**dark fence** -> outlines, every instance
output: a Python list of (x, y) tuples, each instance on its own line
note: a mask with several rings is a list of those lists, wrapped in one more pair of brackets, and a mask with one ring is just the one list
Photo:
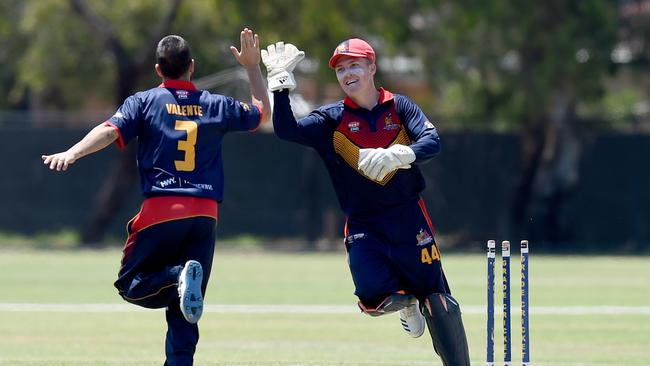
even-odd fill
[[(343, 219), (323, 165), (313, 151), (280, 140), (269, 134), (233, 134), (226, 137), (224, 147), (226, 177), (225, 200), (220, 207), (219, 236), (226, 237), (249, 235), (272, 238), (301, 238), (312, 242), (321, 237), (338, 238), (342, 231)], [(514, 135), (493, 134), (445, 133), (443, 137), (443, 154), (422, 167), (428, 186), (423, 195), (430, 214), (440, 234), (452, 241), (468, 243), (482, 241), (488, 238), (512, 238), (511, 207), (518, 176), (518, 138)], [(40, 154), (62, 150), (77, 141), (86, 131), (75, 130), (3, 128), (0, 133), (4, 163), (0, 188), (3, 194), (0, 216), (0, 231), (29, 234), (79, 228), (84, 225), (113, 160), (119, 153), (116, 148), (109, 148), (80, 161), (64, 174), (52, 172), (42, 166)], [(579, 186), (567, 198), (558, 215), (567, 242), (560, 245), (589, 245), (592, 250), (610, 245), (641, 247), (650, 243), (650, 136), (618, 135), (601, 135), (583, 144)], [(110, 236), (121, 239), (124, 235), (124, 225), (137, 211), (141, 200), (138, 186), (134, 185), (133, 194), (126, 198), (127, 203), (107, 229)]]

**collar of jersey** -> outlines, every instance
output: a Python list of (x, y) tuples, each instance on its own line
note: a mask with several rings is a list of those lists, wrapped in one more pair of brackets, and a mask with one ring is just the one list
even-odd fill
[(197, 90), (196, 86), (190, 81), (183, 80), (169, 79), (164, 81), (158, 86), (161, 87), (175, 89), (182, 89), (186, 90), (195, 91)]
[[(381, 86), (378, 90), (380, 94), (378, 100), (378, 104), (382, 104), (392, 100), (394, 99), (394, 95), (390, 91), (386, 90), (382, 87)], [(350, 98), (345, 96), (344, 103), (347, 107), (354, 108), (361, 108), (359, 105)]]

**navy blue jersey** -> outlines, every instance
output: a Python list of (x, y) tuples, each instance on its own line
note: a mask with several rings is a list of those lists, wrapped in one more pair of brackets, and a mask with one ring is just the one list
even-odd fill
[(158, 87), (137, 93), (127, 98), (121, 107), (107, 122), (117, 128), (120, 136), (117, 141), (118, 146), (122, 147), (134, 138), (138, 139), (137, 161), (141, 180), (141, 188), (145, 197), (168, 195), (180, 195), (209, 198), (220, 202), (223, 197), (223, 166), (221, 148), (223, 136), (229, 131), (255, 130), (261, 122), (261, 110), (232, 98), (195, 89), (194, 83), (178, 80), (167, 80)]
[[(274, 92), (274, 105), (273, 122), (275, 131), (278, 137), (314, 148), (322, 158), (330, 175), (342, 209), (349, 216), (378, 215), (409, 202), (416, 202), (425, 186), (424, 179), (417, 165), (430, 159), (440, 151), (440, 142), (436, 129), (414, 102), (402, 95), (394, 94), (381, 88), (378, 104), (371, 110), (361, 108), (349, 98), (321, 107), (297, 122), (293, 115), (287, 91)], [(408, 145), (415, 152), (416, 158), (410, 169), (399, 169), (389, 174), (380, 182), (376, 182), (366, 177), (358, 168), (359, 148), (386, 148), (394, 144)]]

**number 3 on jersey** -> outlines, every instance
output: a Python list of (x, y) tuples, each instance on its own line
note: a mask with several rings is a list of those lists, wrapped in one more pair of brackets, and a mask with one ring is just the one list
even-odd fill
[(175, 124), (175, 130), (185, 131), (188, 137), (184, 140), (182, 139), (178, 141), (178, 150), (183, 151), (185, 155), (184, 160), (175, 160), (174, 162), (177, 171), (193, 171), (195, 168), (195, 147), (197, 140), (198, 125), (195, 121), (183, 120), (177, 120)]

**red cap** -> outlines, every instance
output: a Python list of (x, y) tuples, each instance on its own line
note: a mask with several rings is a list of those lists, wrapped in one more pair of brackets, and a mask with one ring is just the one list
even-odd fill
[(329, 67), (334, 68), (340, 57), (345, 56), (367, 58), (372, 62), (375, 62), (375, 53), (373, 49), (366, 41), (357, 38), (353, 38), (348, 40), (344, 41), (338, 45), (334, 51), (332, 56), (329, 61)]

